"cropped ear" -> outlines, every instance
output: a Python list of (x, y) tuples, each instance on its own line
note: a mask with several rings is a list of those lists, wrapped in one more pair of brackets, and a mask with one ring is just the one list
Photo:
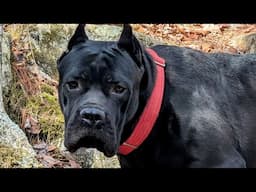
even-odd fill
[(85, 41), (89, 39), (88, 38), (85, 32), (85, 24), (79, 24), (76, 29), (73, 35), (70, 39), (68, 45), (67, 50), (63, 52), (61, 56), (57, 59), (57, 64), (58, 68), (59, 66), (60, 61), (65, 57), (72, 48), (75, 45), (81, 42), (87, 42)]
[(120, 38), (118, 42), (118, 46), (121, 50), (122, 49), (126, 50), (139, 66), (139, 68), (143, 61), (143, 55), (142, 48), (139, 42), (135, 36), (133, 35), (132, 28), (129, 24), (124, 24), (122, 33), (121, 34)]
[(88, 38), (85, 32), (85, 24), (79, 24), (76, 29), (68, 44), (68, 50), (70, 51), (74, 45), (75, 45), (81, 42), (86, 42), (84, 41), (88, 40)]

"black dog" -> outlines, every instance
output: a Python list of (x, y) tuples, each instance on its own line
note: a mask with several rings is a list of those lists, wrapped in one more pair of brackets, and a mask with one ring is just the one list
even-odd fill
[[(84, 30), (84, 25), (79, 25), (69, 42), (68, 49), (58, 60), (58, 67), (60, 80), (59, 85), (59, 100), (65, 119), (65, 145), (71, 152), (81, 147), (95, 147), (109, 157), (118, 154), (120, 161), (121, 167), (256, 167), (256, 55), (234, 55), (222, 53), (209, 54), (188, 48), (161, 45), (152, 47), (155, 52), (166, 61), (164, 69), (164, 62), (156, 56), (155, 58), (138, 41), (132, 33), (130, 25), (125, 25), (120, 38), (118, 42), (93, 41), (88, 39)], [(162, 87), (163, 89), (163, 101), (161, 97)], [(165, 80), (164, 87), (161, 86)]]

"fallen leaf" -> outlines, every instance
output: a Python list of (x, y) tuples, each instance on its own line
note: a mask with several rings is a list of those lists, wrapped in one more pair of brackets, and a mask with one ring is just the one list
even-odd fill
[(209, 51), (213, 48), (212, 44), (205, 42), (204, 43), (203, 42), (201, 46), (202, 50), (202, 51), (207, 52), (211, 52)]
[(81, 168), (80, 163), (79, 165), (76, 161), (72, 160), (69, 160), (70, 166), (72, 168)]
[(225, 50), (230, 53), (237, 54), (238, 52), (238, 50), (233, 47), (230, 47)]
[(56, 167), (60, 167), (62, 166), (62, 162), (56, 159), (55, 159), (52, 157), (48, 155), (43, 154), (39, 154), (41, 155), (38, 155), (38, 157), (41, 163), (46, 167), (51, 168)]
[(36, 135), (40, 133), (41, 129), (40, 130), (40, 125), (39, 125), (37, 120), (30, 115), (28, 115), (26, 121), (25, 119), (24, 127), (25, 131), (29, 133), (34, 134)]
[(46, 149), (47, 148), (47, 144), (44, 142), (40, 142), (42, 143), (34, 144), (33, 147), (34, 149), (39, 150)]
[(50, 145), (47, 147), (47, 151), (50, 152), (55, 150), (56, 149), (58, 148), (54, 145)]

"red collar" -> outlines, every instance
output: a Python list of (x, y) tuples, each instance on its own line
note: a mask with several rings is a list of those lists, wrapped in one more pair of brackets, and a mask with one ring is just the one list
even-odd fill
[(131, 135), (123, 144), (119, 146), (119, 154), (126, 155), (128, 154), (140, 146), (141, 144), (147, 137), (151, 131), (155, 123), (159, 113), (161, 106), (163, 97), (164, 89), (164, 85), (165, 77), (164, 73), (165, 61), (163, 58), (159, 57), (155, 51), (151, 49), (147, 49), (147, 52), (150, 54), (157, 66), (155, 86), (154, 87), (151, 95), (141, 116), (134, 130)]

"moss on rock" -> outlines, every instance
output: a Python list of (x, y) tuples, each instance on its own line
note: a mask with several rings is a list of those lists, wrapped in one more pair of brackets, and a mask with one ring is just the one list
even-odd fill
[(21, 168), (36, 167), (40, 167), (40, 165), (35, 157), (37, 155), (36, 154), (31, 146), (28, 141), (23, 131), (10, 119), (6, 113), (1, 113), (0, 111), (0, 167), (3, 168), (19, 167)]
[(31, 155), (30, 152), (25, 149), (21, 148), (15, 148), (11, 146), (0, 145), (0, 152), (1, 150), (0, 157), (0, 168), (32, 168), (37, 167), (35, 168), (43, 167), (34, 159), (30, 158)]

